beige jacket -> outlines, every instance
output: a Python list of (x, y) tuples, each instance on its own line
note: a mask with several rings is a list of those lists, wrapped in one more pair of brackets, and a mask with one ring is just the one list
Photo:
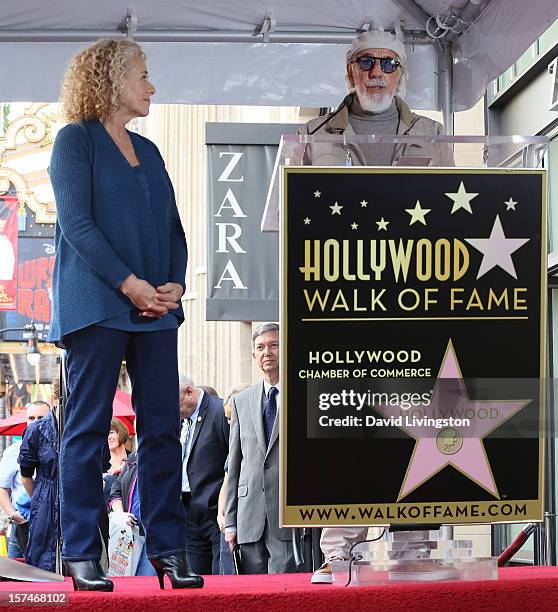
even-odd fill
[[(347, 144), (324, 142), (307, 145), (303, 154), (307, 164), (324, 166), (367, 165), (364, 154), (357, 144)], [(428, 165), (438, 167), (451, 167), (455, 166), (451, 143), (419, 144), (398, 143), (395, 148), (392, 165), (396, 165), (399, 160), (403, 161), (402, 165), (406, 165), (403, 158), (413, 158), (416, 165)], [(395, 99), (400, 118), (397, 134), (415, 136), (433, 136), (444, 134), (443, 126), (438, 122), (426, 117), (413, 113), (405, 102), (396, 95)], [(298, 134), (309, 134), (316, 130), (313, 135), (356, 135), (349, 121), (348, 105), (345, 105), (340, 111), (329, 119), (322, 116), (313, 119), (299, 129)], [(417, 163), (417, 159), (424, 159), (423, 164)]]

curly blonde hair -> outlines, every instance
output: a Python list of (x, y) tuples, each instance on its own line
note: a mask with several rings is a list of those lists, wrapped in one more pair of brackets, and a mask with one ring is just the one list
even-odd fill
[(119, 99), (130, 59), (134, 56), (138, 56), (145, 61), (145, 55), (139, 44), (127, 39), (101, 39), (77, 54), (74, 58), (65, 75), (61, 93), (61, 101), (65, 117), (69, 122), (100, 120), (104, 120), (118, 107)]

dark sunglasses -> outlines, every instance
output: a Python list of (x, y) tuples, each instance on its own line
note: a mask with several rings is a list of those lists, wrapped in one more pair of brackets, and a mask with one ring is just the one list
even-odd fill
[(356, 59), (351, 63), (357, 63), (360, 69), (367, 72), (372, 69), (377, 61), (379, 61), (382, 72), (388, 74), (392, 73), (401, 65), (399, 61), (394, 58), (384, 57), (377, 57), (365, 55)]

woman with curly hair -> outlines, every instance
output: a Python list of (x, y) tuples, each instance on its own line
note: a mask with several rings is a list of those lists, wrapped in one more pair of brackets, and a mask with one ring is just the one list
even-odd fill
[(63, 543), (62, 558), (76, 590), (112, 590), (113, 586), (100, 567), (101, 545), (97, 528), (98, 511), (103, 503), (101, 449), (110, 427), (113, 399), (124, 357), (133, 387), (132, 399), (137, 418), (139, 502), (146, 535), (147, 554), (157, 572), (161, 588), (166, 574), (174, 588), (201, 587), (204, 579), (192, 573), (185, 554), (185, 519), (180, 501), (181, 449), (179, 438), (179, 395), (177, 357), (177, 329), (184, 317), (180, 301), (184, 288), (188, 249), (174, 198), (174, 191), (158, 149), (151, 141), (125, 129), (131, 118), (147, 116), (154, 87), (149, 81), (144, 53), (135, 42), (124, 40), (100, 40), (78, 54), (67, 71), (62, 92), (63, 109), (70, 123), (57, 134), (49, 170), (57, 204), (56, 257), (53, 279), (53, 310), (50, 339), (66, 349), (68, 395), (61, 451), (61, 524)]

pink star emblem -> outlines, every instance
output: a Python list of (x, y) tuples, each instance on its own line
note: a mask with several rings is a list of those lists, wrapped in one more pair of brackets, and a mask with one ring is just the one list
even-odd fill
[[(398, 501), (417, 488), (449, 464), (496, 497), (500, 496), (481, 440), (532, 401), (530, 400), (470, 400), (460, 369), (453, 345), (450, 339), (443, 359), (435, 386), (430, 405), (423, 407), (424, 417), (441, 418), (440, 412), (444, 412), (443, 417), (452, 416), (456, 418), (466, 414), (491, 414), (490, 418), (472, 418), (469, 427), (448, 427), (443, 429), (437, 428), (431, 424), (406, 424), (405, 417), (408, 413), (399, 406), (374, 406), (374, 410), (387, 417), (403, 415), (403, 424), (399, 427), (416, 439), (415, 447), (398, 496)], [(442, 383), (443, 378), (452, 380)]]

